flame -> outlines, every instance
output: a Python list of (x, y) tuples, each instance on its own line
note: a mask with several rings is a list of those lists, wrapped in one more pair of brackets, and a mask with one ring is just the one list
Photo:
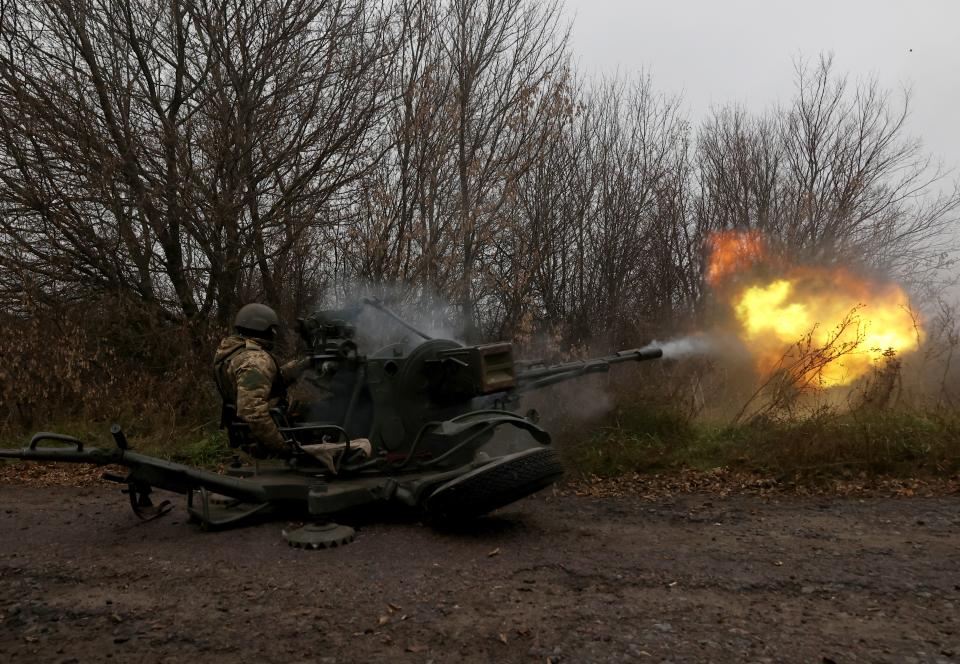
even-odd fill
[(923, 336), (920, 324), (910, 308), (909, 298), (899, 285), (873, 282), (843, 269), (800, 266), (780, 266), (776, 278), (762, 278), (750, 274), (752, 267), (767, 260), (767, 252), (759, 235), (738, 233), (730, 237), (715, 237), (707, 279), (728, 301), (739, 328), (738, 334), (751, 353), (761, 374), (766, 374), (782, 366), (789, 352), (805, 344), (806, 352), (820, 352), (828, 361), (814, 370), (823, 386), (846, 385), (867, 373), (886, 356), (915, 350)]
[(746, 269), (766, 256), (765, 246), (759, 231), (728, 231), (713, 234), (709, 240), (711, 255), (707, 271), (707, 280), (710, 285), (717, 286), (731, 275)]

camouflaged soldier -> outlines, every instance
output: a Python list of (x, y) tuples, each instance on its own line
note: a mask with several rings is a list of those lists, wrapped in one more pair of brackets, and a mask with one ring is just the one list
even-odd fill
[(216, 382), (223, 401), (221, 427), (227, 427), (231, 447), (239, 448), (258, 458), (289, 456), (290, 451), (270, 413), (271, 408), (282, 405), (285, 399), (287, 386), (302, 372), (309, 360), (295, 361), (281, 366), (271, 352), (279, 327), (279, 319), (271, 308), (261, 304), (248, 304), (241, 308), (236, 317), (234, 326), (237, 333), (222, 340), (215, 355), (214, 365)]

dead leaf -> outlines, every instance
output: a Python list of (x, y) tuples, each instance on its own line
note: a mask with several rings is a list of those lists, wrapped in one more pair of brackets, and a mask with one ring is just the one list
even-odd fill
[(385, 624), (389, 623), (390, 619), (387, 615), (381, 615), (378, 620), (378, 625), (381, 626), (385, 625)]
[(392, 612), (397, 611), (398, 611), (402, 608), (400, 606), (392, 603), (388, 603), (387, 605), (389, 610)]
[(508, 641), (506, 634), (500, 632), (499, 637), (500, 642), (506, 645)]
[(406, 651), (413, 653), (419, 653), (427, 651), (428, 649), (427, 645), (412, 644), (406, 647)]
[(501, 551), (499, 547), (498, 547), (488, 553), (486, 557), (493, 557), (499, 555)]

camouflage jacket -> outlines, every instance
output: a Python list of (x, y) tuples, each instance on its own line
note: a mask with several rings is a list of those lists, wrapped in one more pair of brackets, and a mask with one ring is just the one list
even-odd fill
[(280, 403), (286, 393), (286, 383), (282, 368), (273, 355), (264, 348), (257, 340), (236, 335), (231, 335), (222, 340), (217, 350), (214, 362), (215, 376), (225, 404), (236, 406), (236, 418), (248, 425), (253, 442), (260, 444), (269, 455), (276, 455), (288, 452), (287, 447), (269, 411)]

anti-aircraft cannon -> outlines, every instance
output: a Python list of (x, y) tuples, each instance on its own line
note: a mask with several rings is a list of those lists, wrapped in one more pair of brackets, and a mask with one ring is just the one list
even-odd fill
[[(373, 299), (350, 310), (321, 311), (298, 321), (298, 330), (328, 396), (308, 403), (301, 413), (281, 407), (272, 412), (290, 451), (282, 463), (245, 465), (235, 458), (225, 476), (133, 452), (119, 426), (112, 427), (116, 448), (107, 450), (86, 447), (82, 441), (58, 434), (38, 433), (23, 450), (0, 450), (0, 458), (126, 466), (126, 475), (107, 473), (104, 478), (124, 484), (135, 514), (144, 519), (157, 518), (170, 508), (168, 500), (155, 506), (150, 498), (153, 487), (185, 494), (190, 517), (209, 528), (236, 524), (257, 515), (289, 508), (305, 508), (312, 518), (321, 520), (352, 508), (391, 503), (419, 510), (432, 522), (449, 522), (481, 515), (536, 492), (559, 479), (563, 469), (548, 432), (538, 426), (536, 413), (517, 414), (522, 394), (593, 373), (606, 372), (614, 364), (655, 359), (663, 355), (659, 348), (630, 349), (600, 358), (549, 365), (515, 360), (511, 342), (469, 345), (424, 334)], [(357, 338), (359, 317), (373, 310), (419, 339), (389, 343), (365, 355)], [(291, 544), (318, 547), (348, 542), (354, 532), (346, 526), (310, 525), (284, 535)], [(309, 452), (311, 444), (341, 442), (341, 449), (332, 468)], [(369, 457), (351, 452), (351, 440), (368, 439), (372, 453)], [(493, 440), (498, 432), (513, 433), (504, 447)], [(70, 447), (39, 447), (44, 440), (60, 441)]]

